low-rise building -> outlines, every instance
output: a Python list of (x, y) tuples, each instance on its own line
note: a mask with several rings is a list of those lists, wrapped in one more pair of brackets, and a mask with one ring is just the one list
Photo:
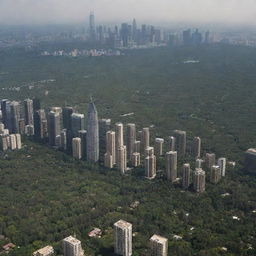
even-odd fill
[(54, 254), (54, 250), (52, 246), (47, 246), (38, 250), (33, 253), (33, 256), (52, 256)]

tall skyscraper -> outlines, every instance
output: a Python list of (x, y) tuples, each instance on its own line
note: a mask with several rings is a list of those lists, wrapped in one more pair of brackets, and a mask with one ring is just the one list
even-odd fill
[(86, 154), (87, 156), (86, 152), (87, 138), (87, 131), (85, 130), (79, 130), (78, 132), (78, 136), (81, 140), (81, 154), (83, 159), (86, 159)]
[(95, 21), (95, 17), (93, 12), (91, 12), (89, 18), (89, 29), (90, 39), (91, 41), (95, 41), (96, 40), (96, 36)]
[(104, 30), (102, 25), (100, 25), (96, 30), (97, 34), (96, 32), (97, 38), (102, 45), (104, 42)]
[(115, 141), (116, 143), (115, 132), (113, 131), (108, 131), (106, 134), (106, 142), (107, 144), (106, 149), (106, 153), (107, 153), (112, 156), (112, 159), (114, 165), (116, 162), (116, 146)]
[(81, 159), (82, 157), (81, 139), (82, 138), (77, 137), (75, 138), (73, 138), (72, 141), (72, 153), (74, 158), (77, 159)]
[(195, 159), (200, 158), (201, 152), (201, 141), (200, 137), (194, 137), (193, 142), (192, 149), (192, 153), (193, 157), (197, 158)]
[(67, 149), (67, 129), (62, 129), (60, 136), (61, 138), (61, 150), (66, 151)]
[(205, 177), (206, 179), (205, 171), (204, 171), (200, 168), (196, 168), (196, 169), (193, 176), (193, 185), (194, 189), (197, 193), (201, 193), (205, 191)]
[(123, 124), (119, 122), (115, 124), (115, 134), (116, 138), (115, 136), (116, 140), (116, 157), (118, 154), (118, 149), (122, 146), (124, 145), (124, 133)]
[(133, 167), (137, 167), (140, 166), (140, 153), (136, 152), (134, 152), (132, 156), (132, 165)]
[(17, 149), (21, 149), (22, 145), (21, 140), (21, 135), (19, 134), (15, 134), (16, 142), (16, 147)]
[(144, 161), (145, 165), (145, 177), (148, 179), (154, 179), (156, 175), (156, 156), (154, 154), (154, 148), (150, 147), (148, 147), (146, 151), (147, 154)]
[(0, 150), (2, 151), (6, 151), (8, 148), (9, 135), (5, 134), (1, 134), (0, 137)]
[(142, 23), (141, 30), (141, 34), (140, 43), (143, 44), (147, 44), (148, 40), (147, 25), (143, 24)]
[(23, 135), (25, 132), (25, 125), (26, 127), (25, 123), (25, 119), (21, 118), (18, 120), (19, 133)]
[(132, 30), (132, 37), (133, 41), (137, 41), (137, 24), (135, 19), (133, 19)]
[(127, 124), (127, 151), (129, 160), (133, 159), (132, 158), (132, 156), (135, 151), (136, 132), (136, 128), (135, 124), (131, 123)]
[(67, 152), (70, 153), (72, 152), (72, 140), (73, 136), (72, 131), (72, 123), (71, 116), (74, 112), (74, 109), (71, 107), (64, 107), (62, 113), (63, 124), (63, 128), (66, 129), (67, 145)]
[(11, 106), (12, 102), (10, 101), (6, 101), (5, 104), (6, 118), (6, 122), (5, 126), (7, 130), (8, 128), (11, 134), (12, 132), (13, 121), (12, 119)]
[(33, 119), (33, 100), (29, 99), (25, 99), (27, 100), (24, 100), (24, 104), (25, 120), (25, 124), (28, 125), (32, 125), (34, 124)]
[(170, 151), (175, 151), (176, 149), (176, 138), (174, 136), (170, 136), (172, 137), (169, 137), (169, 142), (170, 148), (169, 146)]
[(221, 176), (224, 177), (225, 177), (226, 171), (226, 161), (227, 163), (226, 158), (222, 157), (223, 158), (219, 158), (217, 162), (217, 165), (220, 167), (221, 171)]
[(150, 256), (168, 256), (168, 239), (158, 235), (153, 235), (150, 239), (150, 253), (149, 251)]
[(252, 148), (248, 149), (245, 153), (245, 170), (250, 173), (252, 174), (256, 174), (256, 150), (255, 148)]
[(148, 147), (149, 147), (150, 143), (150, 135), (149, 128), (147, 127), (145, 128), (143, 128), (142, 133), (142, 142), (141, 140), (142, 144), (142, 151), (144, 154), (144, 150)]
[(10, 145), (10, 149), (13, 150), (17, 149), (16, 137), (15, 134), (11, 134), (9, 135)]
[(71, 117), (74, 111), (72, 107), (64, 107), (62, 112), (63, 124), (63, 128), (68, 129), (66, 130), (71, 130), (72, 128), (72, 124)]
[(132, 254), (132, 224), (123, 220), (120, 220), (114, 224), (114, 250), (115, 254), (123, 256), (131, 256)]
[(141, 141), (135, 141), (135, 152), (140, 153), (141, 151)]
[(44, 138), (47, 138), (48, 136), (48, 124), (47, 119), (43, 119), (45, 120), (42, 120), (42, 126), (43, 130)]
[(184, 131), (179, 130), (175, 130), (174, 132), (174, 136), (176, 139), (176, 145), (178, 156), (182, 156), (181, 157), (185, 156), (186, 152), (186, 132)]
[(145, 157), (154, 155), (154, 147), (147, 147), (145, 150)]
[(84, 256), (84, 252), (81, 245), (81, 241), (71, 236), (69, 236), (63, 240), (63, 250), (64, 256)]
[(85, 128), (85, 121), (84, 114), (74, 113), (71, 116), (71, 123), (72, 137), (78, 137), (79, 133), (80, 130), (84, 130)]
[(149, 41), (151, 43), (155, 43), (155, 27), (154, 26), (150, 26)]
[(123, 44), (122, 46), (124, 47), (128, 47), (129, 43), (129, 28), (127, 23), (122, 23), (120, 32), (120, 36)]
[(2, 121), (6, 128), (8, 128), (7, 125), (8, 127), (7, 120), (7, 105), (11, 102), (7, 99), (2, 99), (1, 102), (2, 119)]
[(203, 163), (204, 163), (203, 159), (198, 159), (200, 158), (196, 159), (196, 162), (195, 167), (198, 168), (202, 168)]
[(34, 135), (36, 140), (38, 141), (43, 139), (47, 137), (47, 121), (45, 111), (42, 109), (39, 110), (34, 112)]
[(8, 135), (9, 134), (9, 130), (7, 129), (5, 129), (5, 125), (2, 123), (0, 123), (0, 135)]
[(219, 166), (213, 165), (212, 167), (211, 165), (210, 176), (210, 182), (214, 184), (216, 184), (220, 181), (221, 177), (221, 170)]
[(55, 144), (56, 148), (61, 149), (61, 135), (57, 135), (55, 139)]
[(34, 134), (34, 125), (26, 125), (25, 128), (25, 135), (29, 136), (33, 136)]
[(183, 43), (184, 45), (188, 45), (192, 44), (192, 40), (191, 31), (190, 29), (183, 31)]
[(101, 161), (105, 160), (104, 159), (104, 155), (106, 152), (107, 143), (106, 142), (106, 134), (111, 128), (111, 119), (100, 119), (99, 122), (99, 156)]
[(125, 174), (125, 172), (127, 169), (127, 151), (126, 146), (121, 146), (118, 148), (117, 157), (117, 167), (120, 172), (121, 170), (121, 174)]
[(191, 173), (190, 164), (186, 163), (188, 164), (184, 164), (183, 166), (182, 173), (182, 188), (184, 189), (188, 189), (190, 185), (191, 179)]
[(4, 132), (4, 128), (5, 130), (4, 124), (0, 122), (0, 134), (3, 134)]
[(98, 119), (98, 115), (96, 107), (94, 103), (92, 102), (90, 103), (89, 104), (87, 120), (87, 160), (95, 163), (99, 161), (99, 134)]
[(114, 165), (113, 160), (113, 156), (109, 153), (108, 152), (104, 154), (104, 166), (108, 168), (112, 169)]
[(192, 41), (194, 45), (200, 45), (202, 42), (202, 38), (203, 40), (202, 35), (197, 28), (194, 33), (192, 35)]
[(206, 153), (206, 156), (205, 161), (206, 167), (210, 169), (212, 166), (216, 164), (216, 157), (214, 153)]
[(166, 153), (166, 170), (167, 180), (170, 180), (172, 182), (176, 181), (177, 177), (177, 152), (175, 151), (170, 151)]
[(48, 113), (48, 128), (49, 140), (49, 144), (52, 146), (57, 146), (56, 139), (57, 136), (60, 135), (61, 132), (60, 127), (60, 114), (56, 113), (52, 111)]
[(205, 38), (204, 42), (205, 44), (209, 44), (210, 42), (210, 33), (208, 30), (205, 34)]
[[(161, 29), (155, 29), (155, 39), (158, 44), (160, 44), (162, 41), (162, 33)], [(173, 44), (171, 45), (175, 44), (175, 37), (174, 35), (170, 35), (169, 38), (169, 45), (173, 40)], [(174, 39), (171, 39), (172, 38)]]
[(19, 133), (19, 121), (21, 113), (20, 112), (20, 106), (19, 102), (15, 101), (12, 101), (10, 104), (10, 127), (8, 127), (11, 133)]
[(159, 157), (163, 155), (163, 151), (164, 139), (160, 138), (156, 138), (155, 141), (156, 156), (157, 156)]
[(39, 99), (38, 98), (34, 98), (33, 101), (33, 110), (36, 111), (37, 111), (41, 109), (41, 103)]

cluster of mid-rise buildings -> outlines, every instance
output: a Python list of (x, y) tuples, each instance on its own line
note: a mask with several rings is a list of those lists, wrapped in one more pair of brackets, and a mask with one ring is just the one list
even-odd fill
[[(132, 239), (133, 235), (132, 228), (132, 224), (128, 222), (123, 220), (118, 220), (114, 225), (114, 254), (122, 256), (132, 256)], [(148, 253), (147, 255), (152, 256), (168, 256), (168, 239), (164, 237), (155, 234), (150, 238), (149, 242)], [(79, 241), (75, 236), (71, 236), (64, 238), (62, 242), (63, 256), (85, 256), (84, 251), (82, 248), (80, 239)], [(52, 246), (47, 246), (34, 252), (32, 256), (50, 256), (54, 255), (54, 250)]]
[[(6, 111), (1, 118), (5, 120), (2, 124), (0, 121), (0, 150), (5, 151), (10, 149), (11, 150), (21, 149), (22, 145), (21, 144), (21, 136), (19, 128), (20, 123), (19, 122), (20, 118), (19, 113), (19, 103), (15, 101), (9, 101), (9, 103), (5, 105), (5, 101), (2, 101), (1, 105), (5, 106)], [(8, 113), (8, 115), (4, 115)], [(24, 121), (25, 123), (25, 118)]]
[[(125, 175), (128, 170), (136, 168), (144, 168), (146, 179), (153, 179), (157, 176), (158, 167), (157, 163), (159, 159), (165, 158), (165, 178), (172, 183), (181, 182), (183, 189), (193, 188), (193, 190), (200, 193), (205, 191), (206, 175), (210, 182), (215, 184), (219, 182), (221, 178), (225, 176), (226, 164), (226, 158), (222, 157), (217, 159), (214, 153), (207, 153), (202, 157), (200, 137), (194, 137), (188, 146), (186, 131), (175, 130), (172, 135), (167, 140), (163, 138), (151, 138), (150, 127), (145, 127), (138, 131), (135, 123), (129, 123), (125, 125), (121, 122), (111, 125), (111, 119), (98, 119), (98, 113), (95, 104), (91, 101), (88, 108), (87, 119), (85, 123), (85, 115), (75, 111), (73, 107), (52, 107), (47, 110), (41, 108), (40, 100), (36, 99), (26, 99), (23, 103), (15, 101), (10, 101), (4, 98), (1, 102), (1, 110), (2, 122), (0, 125), (0, 143), (2, 151), (6, 151), (9, 144), (12, 149), (21, 148), (20, 134), (33, 137), (35, 141), (44, 142), (55, 148), (71, 154), (76, 159), (81, 160), (86, 160), (93, 163), (99, 162), (109, 169), (115, 168)], [(180, 172), (178, 170), (178, 160), (185, 161), (185, 156), (191, 156), (194, 162), (188, 163), (184, 162)], [(8, 129), (16, 135), (8, 135)], [(6, 142), (6, 137), (11, 138)], [(3, 129), (5, 125), (7, 129)]]

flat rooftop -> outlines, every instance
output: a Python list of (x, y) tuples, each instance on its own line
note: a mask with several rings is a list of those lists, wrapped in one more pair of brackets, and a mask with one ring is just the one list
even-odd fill
[(251, 153), (256, 153), (256, 148), (251, 148), (246, 151), (246, 152)]
[(164, 139), (162, 138), (156, 138), (155, 141), (158, 142), (164, 143)]
[(72, 236), (68, 236), (70, 237), (65, 237), (67, 238), (63, 239), (63, 241), (68, 242), (73, 244), (77, 244), (81, 243), (80, 240), (77, 239)]
[(205, 174), (205, 171), (201, 168), (196, 168), (195, 171), (195, 173)]
[(168, 241), (168, 239), (164, 237), (154, 234), (150, 239), (150, 241), (154, 241), (160, 243), (164, 243)]
[(121, 228), (128, 228), (132, 226), (132, 224), (123, 220), (120, 220), (118, 221), (113, 225)]
[(47, 246), (45, 247), (40, 249), (34, 252), (33, 255), (41, 254), (40, 255), (42, 254), (43, 255), (49, 255), (50, 253), (54, 253), (53, 247), (51, 246)]
[(178, 130), (174, 130), (175, 135), (176, 134), (185, 135), (186, 133), (186, 131)]

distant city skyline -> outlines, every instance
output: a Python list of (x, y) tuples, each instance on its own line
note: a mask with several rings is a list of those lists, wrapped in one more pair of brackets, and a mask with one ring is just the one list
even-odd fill
[(143, 22), (166, 23), (203, 23), (226, 24), (233, 24), (256, 25), (255, 16), (256, 2), (252, 0), (236, 1), (238, 0), (199, 0), (195, 1), (187, 0), (161, 0), (157, 1), (149, 0), (142, 0), (138, 1), (132, 0), (77, 0), (75, 3), (70, 0), (46, 0), (42, 1), (28, 0), (0, 0), (0, 25), (5, 24), (56, 24), (79, 23), (87, 22), (87, 18), (92, 10), (97, 16), (99, 23), (128, 21), (135, 17)]

